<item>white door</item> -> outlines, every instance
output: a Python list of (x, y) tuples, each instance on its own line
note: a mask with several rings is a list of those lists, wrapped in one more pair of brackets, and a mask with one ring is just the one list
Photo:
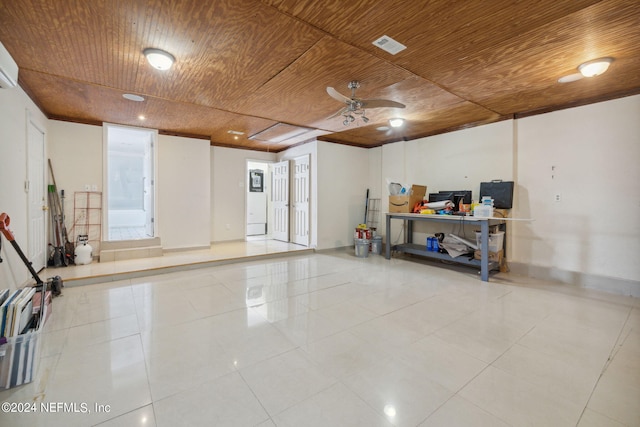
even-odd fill
[(273, 239), (289, 242), (289, 161), (283, 161), (273, 165), (272, 186), (272, 197), (274, 209), (273, 228)]
[(27, 146), (28, 166), (27, 164), (28, 214), (29, 219), (28, 234), (27, 257), (32, 264), (35, 271), (38, 271), (45, 267), (46, 257), (45, 204), (45, 185), (44, 172), (45, 164), (44, 160), (45, 156), (44, 149), (44, 132), (39, 129), (31, 120), (30, 114), (28, 115)]
[(293, 234), (292, 241), (297, 244), (309, 246), (309, 205), (310, 179), (309, 166), (310, 162), (309, 155), (294, 158), (293, 193), (293, 221), (292, 228)]

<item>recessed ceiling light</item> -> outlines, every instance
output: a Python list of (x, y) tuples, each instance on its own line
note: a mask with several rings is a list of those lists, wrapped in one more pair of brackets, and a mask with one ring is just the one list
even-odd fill
[(400, 118), (393, 118), (395, 119), (390, 119), (389, 122), (390, 126), (396, 128), (401, 127), (404, 123), (404, 119)]
[(139, 115), (138, 118), (139, 120), (143, 121), (147, 118), (143, 115)]
[(171, 68), (172, 65), (175, 61), (175, 57), (169, 53), (165, 51), (159, 49), (153, 48), (145, 48), (143, 52), (151, 66), (159, 70), (165, 71)]
[(584, 77), (592, 77), (603, 74), (605, 72), (606, 72), (614, 58), (606, 57), (584, 62), (577, 68)]
[(567, 83), (579, 80), (585, 77), (580, 73), (574, 73), (564, 76), (560, 77), (557, 81), (559, 82), (557, 83)]
[(230, 130), (226, 131), (230, 134), (235, 135), (244, 135), (244, 132), (232, 130)]
[(126, 93), (122, 95), (125, 99), (138, 102), (141, 102), (145, 100), (145, 98), (141, 96), (133, 94)]

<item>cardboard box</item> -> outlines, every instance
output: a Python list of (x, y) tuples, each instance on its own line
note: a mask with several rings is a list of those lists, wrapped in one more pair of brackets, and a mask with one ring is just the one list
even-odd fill
[(412, 185), (411, 190), (409, 195), (403, 195), (389, 196), (389, 213), (412, 213), (415, 205), (419, 202), (423, 200), (427, 191), (427, 186)]
[[(497, 252), (489, 252), (489, 261), (494, 262), (501, 262), (503, 258), (504, 254), (504, 252), (502, 249)], [(482, 259), (481, 258), (481, 251), (479, 250), (475, 250), (474, 254), (474, 258), (478, 260)]]

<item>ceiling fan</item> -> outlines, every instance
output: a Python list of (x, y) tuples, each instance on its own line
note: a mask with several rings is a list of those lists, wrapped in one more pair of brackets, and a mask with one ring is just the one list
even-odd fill
[(365, 109), (370, 108), (380, 108), (384, 107), (401, 108), (405, 108), (404, 104), (395, 101), (382, 99), (362, 99), (356, 98), (356, 89), (360, 87), (359, 81), (355, 80), (348, 83), (348, 88), (351, 89), (351, 97), (344, 96), (332, 87), (326, 87), (327, 93), (333, 98), (342, 103), (347, 105), (329, 118), (332, 118), (340, 115), (344, 117), (343, 125), (347, 126), (355, 121), (359, 115), (365, 124), (369, 121), (365, 114)]

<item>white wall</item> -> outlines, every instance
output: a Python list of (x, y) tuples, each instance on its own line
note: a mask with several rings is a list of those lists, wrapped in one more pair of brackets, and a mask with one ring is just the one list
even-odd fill
[(246, 170), (247, 160), (263, 160), (268, 162), (276, 160), (276, 155), (272, 153), (227, 148), (226, 147), (210, 147), (211, 173), (210, 225), (211, 229), (210, 242), (217, 242), (239, 240), (245, 240), (246, 212)]
[[(533, 218), (533, 223), (508, 223), (507, 254), (515, 272), (631, 295), (640, 295), (640, 263), (634, 260), (640, 249), (640, 95), (515, 120), (511, 120), (411, 141), (389, 144), (370, 154), (370, 165), (381, 164), (377, 178), (383, 193), (383, 206), (388, 207), (386, 178), (409, 184), (426, 184), (429, 191), (471, 189), (475, 200), (479, 198), (479, 183), (493, 179), (514, 180), (516, 184), (512, 217)], [(391, 241), (403, 237), (397, 224), (391, 229)], [(561, 202), (554, 201), (556, 194), (560, 194)], [(375, 179), (376, 173), (370, 170), (370, 175)]]
[[(157, 199), (156, 204), (158, 210), (156, 217), (157, 235), (161, 238), (163, 249), (176, 249), (209, 246), (210, 225), (209, 220), (210, 193), (209, 162), (209, 141), (160, 135), (158, 141)], [(68, 230), (73, 226), (73, 196), (75, 191), (85, 191), (85, 185), (96, 185), (99, 191), (103, 191), (103, 127), (56, 121), (50, 121), (49, 154), (55, 171), (58, 187), (65, 190), (67, 201), (65, 206)]]
[(318, 249), (325, 249), (337, 247), (350, 246), (354, 244), (354, 230), (356, 226), (364, 221), (365, 210), (366, 190), (369, 186), (369, 157), (366, 149), (324, 142), (318, 142), (317, 178), (318, 182)]
[(158, 154), (157, 213), (159, 232), (164, 249), (175, 249), (205, 247), (210, 247), (210, 231), (209, 210), (211, 193), (210, 188), (210, 143), (206, 140), (159, 135), (158, 148)]
[[(514, 229), (513, 261), (548, 268), (560, 278), (572, 272), (640, 282), (640, 264), (637, 259), (640, 249), (640, 95), (620, 99), (559, 111), (518, 120), (517, 144), (518, 196), (515, 211), (518, 216), (535, 218), (535, 222), (517, 225)], [(561, 201), (555, 202), (555, 194), (560, 194)]]
[(406, 181), (410, 184), (424, 184), (428, 186), (428, 192), (437, 192), (441, 190), (472, 190), (474, 199), (480, 199), (479, 189), (480, 183), (496, 179), (513, 180), (512, 151), (513, 121), (503, 121), (497, 123), (405, 142)]
[[(39, 128), (45, 132), (45, 150), (49, 135), (48, 121), (20, 87), (10, 89), (0, 89), (0, 213), (7, 213), (11, 222), (9, 228), (13, 233), (18, 244), (25, 254), (29, 253), (27, 233), (28, 214), (27, 209), (27, 194), (25, 190), (25, 182), (27, 178), (27, 160), (26, 156), (27, 138), (27, 115), (31, 114), (31, 119)], [(30, 280), (31, 276), (23, 263), (10, 243), (2, 236), (2, 248), (0, 255), (4, 260), (0, 265), (0, 288), (15, 288), (21, 286)], [(48, 170), (42, 171), (47, 177)]]
[[(444, 190), (471, 190), (474, 200), (480, 199), (479, 191), (480, 183), (494, 179), (513, 180), (512, 160), (513, 156), (513, 121), (503, 121), (497, 123), (404, 142), (389, 144), (382, 147), (382, 170), (379, 182), (383, 193), (383, 210), (388, 213), (388, 197), (387, 180), (398, 182), (408, 185), (427, 185), (427, 194)], [(425, 235), (437, 232), (454, 233), (453, 227), (447, 225), (418, 223), (414, 228), (418, 233), (414, 238), (416, 242), (422, 241)], [(394, 244), (404, 239), (400, 221), (393, 221), (390, 239)], [(384, 235), (386, 230), (382, 230), (380, 234)]]
[(102, 144), (103, 132), (101, 126), (88, 125), (51, 120), (49, 124), (50, 130), (50, 144), (49, 155), (54, 171), (57, 185), (59, 190), (65, 190), (65, 222), (71, 240), (75, 233), (74, 226), (74, 192), (85, 192), (85, 186), (89, 185), (92, 189), (94, 184), (99, 192), (103, 192), (103, 148)]

